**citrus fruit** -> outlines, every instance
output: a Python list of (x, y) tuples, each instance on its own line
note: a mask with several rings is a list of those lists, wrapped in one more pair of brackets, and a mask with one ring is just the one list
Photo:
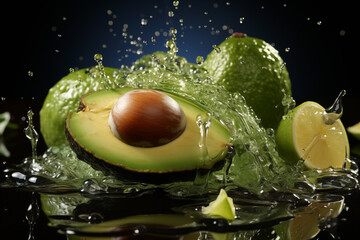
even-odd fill
[(235, 208), (233, 203), (233, 199), (229, 197), (224, 189), (221, 189), (219, 194), (218, 197), (207, 206), (202, 208), (202, 213), (206, 215), (210, 215), (210, 216), (223, 218), (228, 220), (231, 221), (235, 219)]
[(275, 230), (280, 237), (280, 239), (293, 240), (300, 240), (311, 239), (315, 237), (320, 231), (320, 226), (326, 223), (326, 221), (330, 219), (335, 218), (340, 215), (344, 207), (344, 199), (341, 195), (336, 201), (313, 201), (310, 205), (296, 209), (294, 211), (294, 218), (275, 227)]
[(276, 129), (286, 108), (286, 104), (290, 102), (291, 96), (291, 85), (287, 69), (277, 50), (269, 44), (260, 39), (249, 37), (244, 34), (235, 33), (213, 49), (207, 57), (203, 64), (203, 68), (207, 69), (216, 84), (222, 85), (230, 92), (239, 92), (245, 97), (246, 103), (252, 107), (256, 114), (261, 119), (262, 127)]
[(360, 122), (358, 122), (358, 123), (354, 125), (347, 128), (347, 131), (351, 134), (356, 138), (360, 140)]
[(285, 115), (281, 121), (276, 134), (276, 139), (280, 155), (286, 160), (295, 164), (298, 160), (303, 159), (306, 167), (313, 169), (322, 169), (330, 167), (337, 168), (342, 168), (346, 157), (349, 152), (349, 146), (346, 131), (340, 119), (336, 120), (333, 124), (329, 125), (324, 122), (323, 117), (325, 113), (325, 109), (317, 103), (309, 101), (303, 103), (292, 110), (286, 115)]
[(79, 105), (80, 97), (85, 94), (94, 91), (105, 88), (106, 84), (111, 84), (107, 81), (114, 83), (121, 80), (121, 70), (105, 67), (102, 73), (99, 69), (98, 66), (90, 68), (82, 69), (70, 73), (55, 84), (49, 91), (40, 111), (40, 129), (47, 146), (58, 146), (67, 142), (65, 135), (65, 121), (66, 117), (69, 113), (78, 109)]

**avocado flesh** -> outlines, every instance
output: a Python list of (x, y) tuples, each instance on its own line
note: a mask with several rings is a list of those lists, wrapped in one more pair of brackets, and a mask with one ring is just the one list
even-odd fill
[(73, 112), (68, 115), (66, 122), (66, 126), (67, 136), (71, 146), (77, 154), (80, 159), (86, 161), (95, 168), (101, 170), (108, 167), (129, 170), (133, 172), (148, 173), (163, 173), (178, 172), (200, 168), (211, 168), (217, 162), (224, 158), (228, 152), (228, 148), (230, 141), (230, 133), (228, 129), (217, 120), (212, 119), (207, 138), (207, 143), (208, 157), (204, 158), (199, 143), (201, 139), (200, 130), (196, 122), (196, 117), (207, 110), (196, 104), (181, 97), (172, 94), (166, 93), (180, 104), (183, 110), (187, 119), (187, 125), (185, 130), (179, 137), (167, 144), (161, 146), (149, 148), (134, 147), (123, 142), (113, 135), (108, 125), (108, 118), (113, 105), (118, 98), (123, 94), (134, 89), (130, 88), (119, 88), (117, 89), (101, 90), (81, 97), (79, 112)]

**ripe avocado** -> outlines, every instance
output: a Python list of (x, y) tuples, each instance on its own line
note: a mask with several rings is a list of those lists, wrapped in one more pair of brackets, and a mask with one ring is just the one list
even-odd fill
[(280, 56), (278, 51), (268, 43), (263, 40), (247, 36), (241, 33), (235, 33), (226, 39), (211, 52), (209, 54), (203, 64), (203, 67), (208, 70), (214, 81), (214, 83), (225, 86), (228, 91), (241, 93), (245, 98), (248, 105), (252, 107), (256, 114), (261, 120), (262, 127), (277, 129), (279, 123), (286, 109), (287, 102), (291, 102), (291, 84), (288, 72), (284, 62)]
[[(182, 178), (186, 175), (193, 177), (196, 169), (201, 168), (210, 169), (227, 155), (231, 137), (230, 131), (221, 123), (218, 120), (212, 119), (206, 140), (207, 144), (208, 157), (203, 157), (203, 150), (199, 146), (201, 138), (200, 129), (196, 122), (197, 116), (203, 112), (207, 112), (206, 109), (191, 101), (179, 96), (169, 93), (165, 93), (176, 101), (181, 107), (185, 114), (187, 123), (184, 132), (174, 140), (164, 145), (146, 148), (134, 146), (125, 143), (119, 139), (112, 133), (108, 124), (108, 119), (112, 108), (118, 98), (124, 94), (135, 89), (129, 88), (118, 88), (114, 89), (102, 90), (87, 94), (82, 97), (80, 103), (79, 111), (70, 113), (66, 120), (66, 135), (71, 147), (77, 154), (80, 159), (90, 164), (93, 168), (107, 172), (128, 180), (140, 180), (144, 182), (166, 182), (173, 181), (179, 177)], [(192, 172), (192, 174), (184, 174), (184, 172)]]

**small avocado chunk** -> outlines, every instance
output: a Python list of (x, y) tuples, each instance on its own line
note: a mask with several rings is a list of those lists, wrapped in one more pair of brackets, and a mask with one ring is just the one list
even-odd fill
[[(77, 153), (78, 158), (88, 163), (94, 168), (120, 177), (129, 180), (140, 180), (144, 182), (171, 182), (187, 176), (195, 177), (194, 170), (201, 168), (208, 169), (212, 168), (223, 159), (228, 153), (231, 140), (231, 134), (227, 127), (219, 121), (211, 118), (211, 122), (206, 139), (207, 152), (203, 149), (201, 132), (197, 122), (197, 117), (203, 113), (209, 112), (203, 107), (194, 102), (180, 96), (166, 92), (158, 91), (172, 98), (181, 108), (184, 113), (186, 120), (185, 128), (181, 134), (165, 144), (153, 147), (141, 147), (128, 144), (114, 135), (108, 123), (109, 117), (114, 105), (121, 96), (134, 90), (133, 88), (119, 88), (96, 91), (83, 96), (80, 101), (79, 111), (70, 113), (66, 120), (66, 135), (71, 147)], [(208, 153), (204, 157), (204, 152)], [(184, 174), (186, 172), (191, 174)]]

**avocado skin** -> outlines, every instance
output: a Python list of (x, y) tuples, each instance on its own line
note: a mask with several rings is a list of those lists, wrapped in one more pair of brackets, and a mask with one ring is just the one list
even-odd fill
[[(87, 163), (92, 166), (96, 170), (101, 171), (108, 175), (111, 175), (121, 180), (131, 182), (138, 182), (156, 184), (161, 184), (174, 182), (181, 181), (191, 181), (195, 179), (197, 173), (197, 169), (175, 172), (158, 173), (150, 172), (137, 172), (133, 171), (117, 166), (110, 164), (98, 158), (89, 152), (83, 149), (73, 138), (68, 130), (67, 125), (65, 128), (65, 134), (71, 148), (76, 154), (79, 159)], [(226, 157), (214, 164), (210, 171), (214, 171), (219, 170), (224, 167)]]

